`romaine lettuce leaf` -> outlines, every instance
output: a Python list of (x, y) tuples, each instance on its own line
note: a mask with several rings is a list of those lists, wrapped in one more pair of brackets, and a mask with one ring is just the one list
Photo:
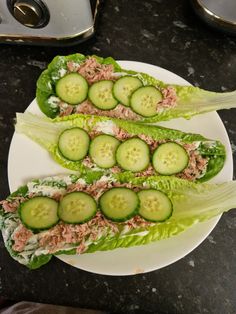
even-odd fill
[[(118, 248), (142, 245), (175, 236), (196, 224), (210, 219), (227, 211), (236, 207), (236, 181), (227, 182), (219, 184), (206, 184), (208, 183), (199, 184), (171, 177), (146, 177), (134, 178), (126, 174), (117, 174), (106, 178), (109, 180), (124, 183), (130, 183), (141, 188), (149, 188), (161, 190), (169, 196), (173, 204), (173, 216), (165, 222), (152, 224), (145, 227), (133, 229), (127, 231), (124, 226), (120, 225), (118, 233), (101, 237), (97, 242), (91, 240), (85, 253), (90, 253), (98, 251), (111, 250)], [(17, 213), (5, 213), (0, 210), (0, 215), (3, 222), (1, 226), (2, 230), (5, 234), (4, 240), (7, 248), (11, 256), (18, 261), (32, 269), (36, 269), (51, 260), (52, 254), (44, 253), (35, 255), (33, 250), (28, 256), (27, 252), (20, 254), (16, 252), (12, 249), (13, 242), (9, 236), (19, 224), (20, 221)], [(55, 181), (55, 187), (64, 180), (65, 186), (70, 182), (72, 182), (72, 178), (68, 176), (53, 177), (50, 182)], [(66, 254), (76, 254), (76, 247), (69, 249), (61, 249), (53, 255)], [(36, 182), (42, 185), (42, 192), (44, 183), (49, 181), (47, 177), (45, 180), (41, 179)], [(9, 225), (9, 219), (12, 219), (13, 225), (13, 230), (11, 224), (9, 230), (6, 229)], [(81, 179), (85, 180), (85, 185), (90, 183), (86, 182), (86, 177), (78, 177), (77, 180)], [(4, 223), (7, 219), (8, 223)]]
[[(89, 131), (98, 126), (106, 134), (106, 125), (110, 124), (111, 128), (116, 127), (122, 128), (125, 131), (133, 136), (143, 134), (149, 136), (155, 140), (177, 140), (187, 143), (199, 142), (199, 152), (205, 157), (209, 159), (206, 172), (198, 180), (202, 182), (208, 180), (216, 175), (223, 168), (226, 154), (224, 146), (218, 141), (210, 140), (198, 134), (187, 133), (177, 130), (156, 126), (146, 125), (117, 119), (113, 119), (99, 116), (79, 115), (74, 115), (57, 118), (53, 120), (43, 117), (35, 116), (29, 113), (18, 113), (17, 116), (16, 131), (23, 133), (39, 144), (50, 152), (55, 161), (64, 167), (73, 170), (77, 170), (83, 173), (87, 173), (89, 168), (85, 167), (81, 161), (71, 161), (63, 157), (59, 151), (57, 146), (59, 135), (63, 130), (74, 127), (79, 127)], [(95, 167), (92, 171), (97, 172), (98, 176), (105, 172), (109, 172), (109, 170), (102, 169)]]
[[(104, 58), (93, 55), (100, 64), (112, 64), (115, 72), (137, 76), (142, 81), (144, 85), (150, 85), (157, 86), (160, 88), (165, 88), (171, 85), (175, 89), (177, 97), (177, 106), (165, 109), (159, 112), (156, 116), (148, 118), (143, 118), (140, 116), (140, 122), (144, 122), (147, 123), (168, 120), (175, 118), (182, 117), (188, 119), (195, 115), (202, 113), (223, 109), (236, 108), (236, 91), (231, 92), (219, 93), (208, 91), (197, 87), (189, 86), (183, 86), (165, 83), (147, 74), (130, 70), (122, 69), (116, 61), (112, 57)], [(74, 55), (62, 56), (58, 56), (53, 59), (46, 70), (42, 72), (37, 82), (36, 98), (39, 106), (43, 113), (45, 113), (49, 118), (54, 118), (58, 115), (59, 111), (58, 107), (53, 107), (49, 104), (48, 99), (50, 96), (55, 95), (55, 84), (65, 73), (68, 61), (72, 61), (78, 64), (84, 61), (87, 57), (81, 54), (72, 54)]]

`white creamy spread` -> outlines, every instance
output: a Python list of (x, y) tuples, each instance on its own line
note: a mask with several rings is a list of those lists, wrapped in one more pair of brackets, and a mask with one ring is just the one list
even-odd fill
[(105, 134), (114, 135), (114, 127), (116, 127), (116, 125), (111, 121), (101, 121), (103, 122), (98, 122), (95, 127), (97, 131), (105, 133)]
[(59, 71), (60, 78), (61, 77), (63, 77), (67, 72), (67, 70), (63, 68), (62, 67)]
[(32, 182), (27, 185), (28, 187), (29, 193), (39, 193), (39, 192), (43, 194), (43, 195), (52, 196), (56, 193), (58, 192), (61, 193), (64, 188), (60, 187), (60, 188), (56, 186), (38, 185)]
[(69, 176), (53, 176), (55, 177), (50, 177), (46, 178), (41, 181), (37, 182), (32, 181), (27, 184), (29, 194), (32, 193), (37, 193), (41, 192), (43, 195), (52, 196), (57, 193), (59, 193), (63, 194), (64, 191), (65, 193), (65, 187), (61, 186), (61, 187), (56, 185), (56, 183), (53, 187), (50, 183), (52, 183), (53, 185), (54, 182), (60, 184), (60, 183), (64, 183), (67, 185), (73, 184), (72, 183), (72, 178)]
[(57, 108), (60, 102), (60, 99), (58, 97), (54, 96), (50, 96), (48, 100), (48, 102), (51, 108)]
[(77, 180), (76, 183), (83, 184), (81, 185), (86, 185), (86, 181), (83, 179), (81, 178)]

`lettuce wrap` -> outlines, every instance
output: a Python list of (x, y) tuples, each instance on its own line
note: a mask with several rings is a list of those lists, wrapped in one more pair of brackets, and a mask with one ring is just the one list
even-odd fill
[[(39, 117), (29, 113), (17, 113), (16, 131), (24, 134), (39, 144), (44, 148), (49, 151), (54, 160), (62, 166), (69, 169), (78, 171), (81, 173), (93, 172), (99, 175), (103, 173), (117, 173), (125, 171), (118, 164), (108, 169), (98, 167), (90, 157), (89, 152), (87, 156), (79, 161), (73, 161), (66, 158), (62, 155), (58, 147), (58, 140), (63, 131), (77, 127), (81, 128), (87, 132), (91, 139), (102, 134), (107, 134), (117, 139), (122, 143), (131, 138), (139, 138), (147, 144), (149, 148), (152, 157), (155, 151), (162, 143), (171, 142), (177, 143), (183, 147), (187, 153), (189, 159), (188, 164), (184, 170), (174, 175), (186, 180), (202, 182), (209, 180), (220, 172), (224, 165), (226, 154), (224, 146), (219, 141), (208, 139), (198, 134), (187, 133), (177, 130), (156, 126), (146, 125), (128, 121), (98, 116), (94, 116), (78, 114), (52, 119), (45, 117)], [(150, 161), (145, 171), (135, 172), (128, 171), (130, 176), (143, 176), (158, 175), (153, 164), (151, 156)]]
[[(165, 83), (147, 74), (121, 68), (117, 62), (112, 57), (104, 58), (96, 56), (85, 56), (81, 54), (74, 54), (72, 55), (55, 57), (46, 70), (43, 71), (37, 82), (36, 100), (41, 111), (49, 117), (54, 118), (59, 115), (69, 115), (75, 113), (92, 114), (112, 117), (149, 123), (173, 119), (174, 118), (183, 117), (188, 119), (195, 115), (202, 113), (223, 109), (236, 108), (236, 91), (230, 92), (220, 93), (208, 91), (192, 86), (182, 86)], [(102, 110), (95, 107), (88, 97), (82, 102), (71, 105), (59, 97), (56, 88), (58, 81), (70, 73), (79, 73), (87, 80), (89, 87), (98, 81), (109, 80), (114, 82), (121, 77), (126, 76), (138, 78), (143, 86), (152, 86), (156, 87), (162, 96), (162, 100), (156, 103), (156, 111), (150, 116), (141, 115), (139, 111), (135, 111), (134, 107), (127, 106), (118, 101), (116, 107), (109, 110)]]
[[(128, 247), (142, 245), (174, 236), (186, 230), (196, 223), (200, 223), (229, 210), (236, 206), (236, 181), (218, 184), (199, 184), (172, 177), (150, 177), (134, 178), (125, 173), (103, 176), (98, 180), (90, 175), (81, 177), (74, 175), (48, 177), (43, 179), (36, 179), (21, 187), (0, 204), (0, 224), (5, 245), (9, 253), (15, 260), (31, 269), (35, 269), (50, 261), (53, 255), (64, 254), (82, 254)], [(25, 226), (19, 214), (19, 207), (28, 200), (40, 196), (46, 196), (59, 202), (64, 196), (74, 191), (83, 191), (91, 195), (98, 204), (96, 215), (90, 221), (80, 224), (68, 224), (59, 220), (57, 224), (47, 230), (35, 232)], [(115, 222), (106, 218), (101, 211), (98, 200), (108, 188), (121, 186), (137, 191), (150, 189), (162, 191), (171, 201), (173, 205), (172, 216), (163, 222), (150, 222), (137, 215), (124, 222)]]

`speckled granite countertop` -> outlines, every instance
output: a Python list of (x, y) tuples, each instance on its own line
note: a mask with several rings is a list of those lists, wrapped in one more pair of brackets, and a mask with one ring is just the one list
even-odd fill
[[(197, 19), (192, 11), (188, 1), (182, 0), (165, 1), (161, 0), (139, 1), (112, 0), (114, 1), (105, 1), (101, 9), (96, 36), (84, 43), (70, 48), (56, 48), (0, 46), (0, 119), (1, 199), (9, 194), (7, 178), (7, 163), (8, 151), (13, 131), (13, 124), (16, 111), (24, 111), (35, 95), (35, 83), (40, 73), (55, 55), (79, 52), (89, 54), (95, 53), (102, 56), (112, 56), (117, 59), (142, 61), (163, 67), (183, 77), (196, 86), (215, 91), (228, 91), (236, 89), (236, 39), (210, 29)], [(232, 314), (236, 312), (236, 210), (222, 216), (216, 228), (198, 248), (181, 260), (163, 269), (149, 273), (125, 277), (116, 277), (97, 275), (76, 269), (63, 263), (55, 258), (47, 265), (36, 271), (31, 271), (13, 261), (5, 250), (1, 240), (0, 253), (0, 295), (17, 300), (31, 300), (39, 302), (60, 304), (105, 310), (118, 313), (179, 313), (183, 314), (196, 313)], [(219, 113), (228, 132), (234, 154), (236, 150), (236, 109)]]

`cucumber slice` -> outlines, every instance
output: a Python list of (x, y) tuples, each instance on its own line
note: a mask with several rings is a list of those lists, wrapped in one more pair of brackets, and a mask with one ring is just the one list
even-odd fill
[(137, 172), (145, 170), (148, 166), (150, 161), (150, 153), (148, 145), (142, 140), (138, 138), (133, 138), (127, 140), (120, 145), (117, 150), (116, 155), (116, 159), (118, 164), (125, 170), (131, 171), (133, 172)]
[(120, 78), (115, 82), (115, 83), (113, 87), (113, 93), (116, 99), (121, 103), (126, 106), (129, 106), (130, 104), (130, 97), (133, 92), (137, 89), (143, 85), (141, 81), (136, 77), (129, 76), (125, 76)]
[(128, 220), (136, 214), (139, 205), (139, 201), (138, 197), (136, 193), (130, 189), (126, 188), (112, 188), (104, 193), (100, 198), (99, 202), (102, 213), (109, 219), (114, 221), (118, 221), (119, 222)]
[(89, 134), (88, 136), (87, 132), (82, 129), (76, 127), (76, 128), (67, 129), (60, 134), (58, 142), (58, 148), (60, 152), (65, 158), (73, 161), (77, 161), (82, 159), (87, 155), (89, 147), (90, 139)]
[(108, 135), (99, 135), (93, 139), (90, 145), (89, 154), (92, 159), (99, 167), (104, 168), (108, 168), (112, 167), (116, 164), (116, 160), (115, 155), (118, 145), (119, 146), (120, 142), (115, 137)]
[(117, 101), (113, 96), (113, 95), (112, 91), (114, 83), (112, 81), (108, 80), (101, 80), (101, 81), (94, 83), (90, 88), (88, 94), (88, 96), (93, 105), (100, 109), (104, 110), (108, 110), (113, 109), (117, 106), (118, 102)]
[(77, 73), (71, 73), (66, 75), (59, 80), (56, 85), (56, 93), (59, 98), (65, 102), (72, 105), (76, 105), (82, 102), (87, 98), (88, 90), (88, 84), (84, 77)]
[(184, 148), (180, 145), (174, 142), (166, 142), (168, 143), (161, 144), (155, 151), (153, 155), (153, 159), (152, 160), (153, 166), (158, 173), (162, 175), (171, 175), (176, 174), (182, 171), (188, 166), (189, 158), (188, 154)]
[(82, 192), (73, 192), (64, 196), (62, 200), (60, 202), (58, 210), (58, 215), (62, 221), (72, 224), (80, 224), (85, 222), (91, 219), (95, 216), (97, 209), (97, 205), (95, 201), (91, 196), (86, 193)]
[(41, 230), (48, 229), (55, 225), (58, 222), (59, 218), (57, 214), (58, 207), (58, 203), (54, 200), (48, 197), (43, 196), (39, 196), (30, 199), (23, 203), (21, 205), (19, 209), (19, 214), (22, 222), (26, 227), (36, 231)]
[(146, 190), (145, 190), (138, 192), (138, 196), (140, 201), (139, 214), (141, 216), (145, 219), (149, 221), (156, 222), (162, 222), (166, 220), (171, 217), (173, 210), (173, 206), (171, 201), (167, 195), (162, 192), (158, 190), (150, 189)]
[(134, 111), (138, 114), (142, 115), (144, 117), (152, 117), (156, 115), (157, 115), (157, 105), (162, 99), (163, 98), (161, 93), (158, 89), (153, 86), (143, 86), (145, 87), (141, 87), (135, 91), (134, 92), (131, 96), (130, 101), (130, 105), (133, 110)]

